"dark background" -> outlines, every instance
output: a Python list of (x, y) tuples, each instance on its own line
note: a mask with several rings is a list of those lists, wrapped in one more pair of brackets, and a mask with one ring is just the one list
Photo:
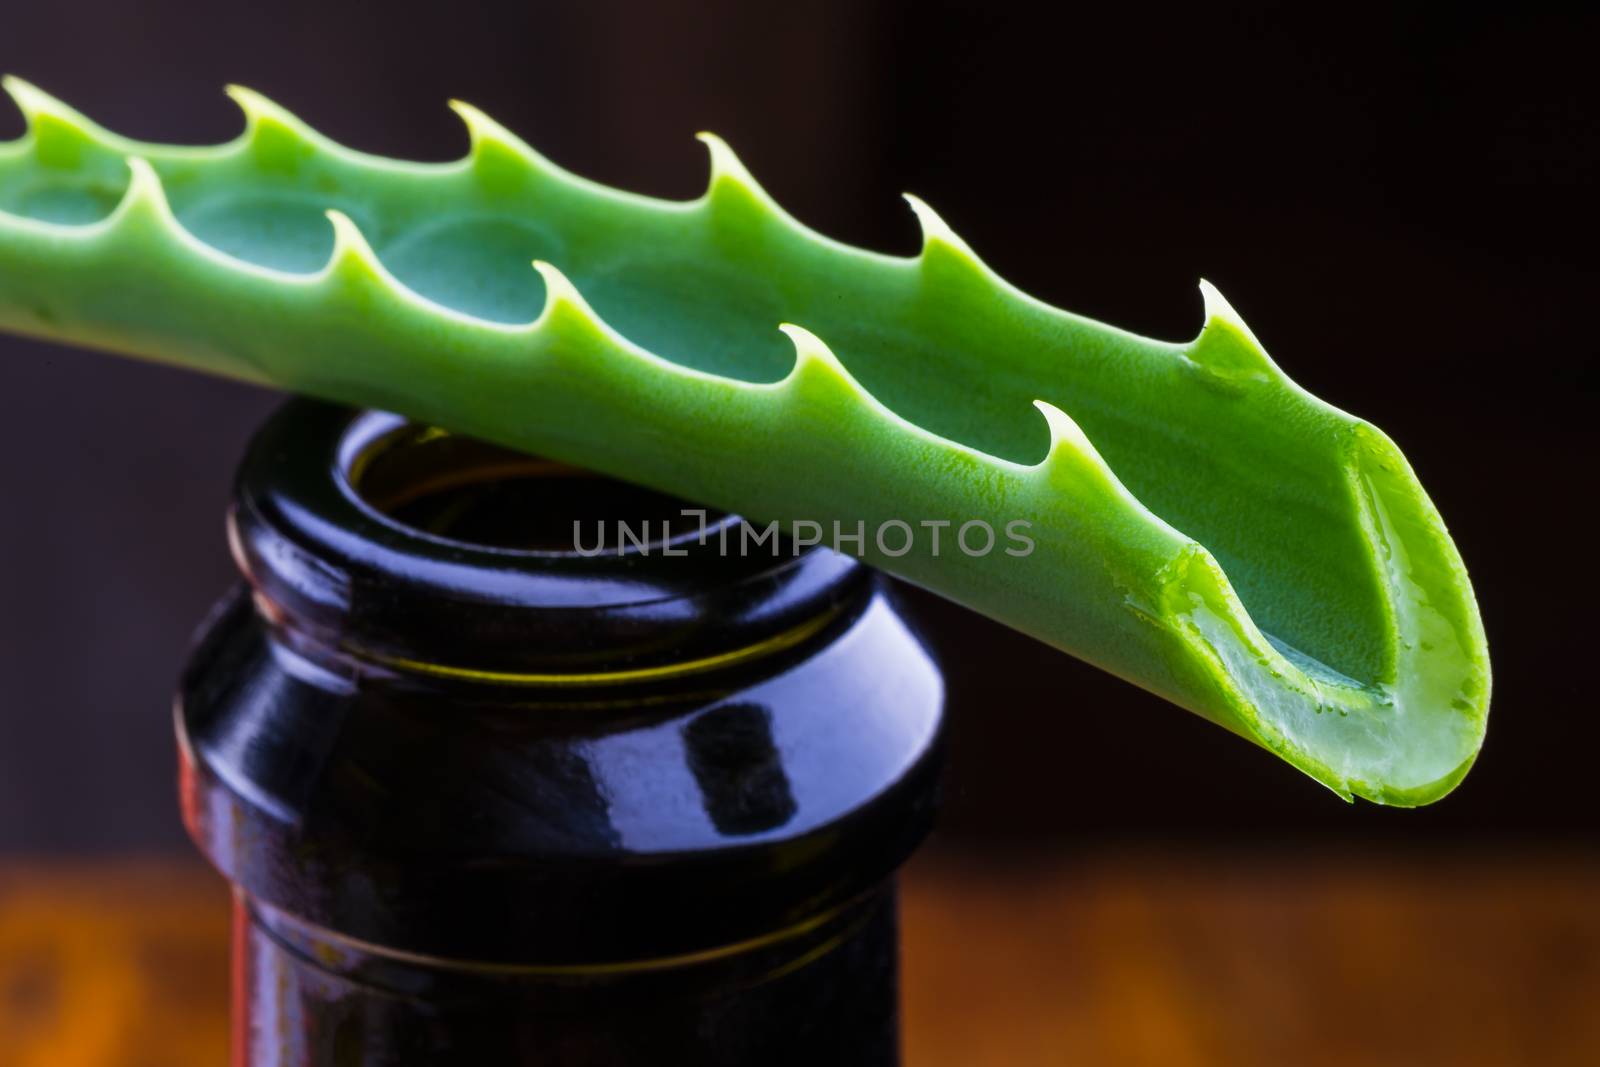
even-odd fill
[[(7, 3), (0, 12), (0, 68), (29, 78), (120, 133), (195, 143), (231, 138), (241, 121), (219, 89), (232, 80), (266, 92), (333, 136), (363, 149), (432, 160), (460, 155), (466, 137), (443, 103), (453, 95), (477, 104), (578, 173), (652, 194), (688, 198), (701, 191), (707, 166), (695, 130), (723, 133), (769, 190), (800, 219), (840, 239), (909, 254), (918, 236), (900, 191), (920, 193), (1002, 274), (1046, 300), (1149, 335), (1187, 339), (1200, 325), (1199, 276), (1216, 281), (1285, 369), (1313, 392), (1384, 427), (1406, 452), (1449, 523), (1476, 583), (1497, 671), (1491, 730), (1478, 767), (1447, 802), (1417, 813), (1348, 805), (1242, 741), (1027, 639), (919, 594), (952, 676), (956, 745), (946, 842), (1029, 841), (1070, 850), (1083, 842), (1247, 839), (1277, 846), (1349, 841), (1425, 846), (1581, 837), (1597, 827), (1593, 776), (1600, 725), (1592, 681), (1591, 410), (1595, 401), (1595, 167), (1600, 150), (1599, 19), (1492, 7), (1400, 4), (1377, 11), (1098, 4), (998, 10), (931, 3), (531, 3), (500, 11), (445, 4)], [(192, 627), (231, 577), (220, 525), (232, 464), (275, 397), (246, 387), (28, 341), (0, 337), (0, 852), (181, 849), (167, 708)], [(0, 103), (0, 136), (20, 134), (20, 117)]]

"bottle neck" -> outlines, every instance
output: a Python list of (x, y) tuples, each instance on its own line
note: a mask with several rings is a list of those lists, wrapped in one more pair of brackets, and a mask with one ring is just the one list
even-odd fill
[(900, 1063), (897, 912), (893, 888), (886, 886), (817, 921), (753, 943), (639, 965), (595, 967), (488, 967), (401, 956), (347, 942), (241, 899), (236, 904), (235, 1067), (330, 1067), (347, 1064), (399, 1067), (480, 1067), (485, 1064), (522, 1063), (553, 1067), (640, 1067), (692, 1063), (701, 1067), (895, 1067)]
[[(654, 1063), (888, 1066), (896, 1061), (893, 873), (931, 828), (942, 750), (942, 686), (937, 669), (870, 569), (830, 551), (716, 536), (738, 522), (715, 514), (676, 530), (679, 502), (380, 416), (296, 400), (259, 432), (241, 468), (230, 518), (231, 543), (250, 588), (214, 617), (186, 672), (176, 707), (184, 819), (194, 841), (236, 889), (237, 1062), (252, 1067), (515, 1063), (617, 1067)], [(612, 536), (563, 543), (604, 521)]]

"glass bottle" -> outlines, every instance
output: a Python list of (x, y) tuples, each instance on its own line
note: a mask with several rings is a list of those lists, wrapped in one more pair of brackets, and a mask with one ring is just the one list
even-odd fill
[(245, 582), (211, 617), (183, 680), (176, 707), (183, 816), (193, 840), (235, 889), (234, 1064), (251, 1067), (378, 1065), (592, 1067), (652, 1064), (877, 1066), (898, 1063), (895, 871), (930, 829), (940, 764), (943, 689), (938, 670), (873, 570), (827, 549), (742, 544), (736, 517), (693, 514), (672, 498), (381, 415), (296, 399), (257, 433), (240, 468), (227, 528)]

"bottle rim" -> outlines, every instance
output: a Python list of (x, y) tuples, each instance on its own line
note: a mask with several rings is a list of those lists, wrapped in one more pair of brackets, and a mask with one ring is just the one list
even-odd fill
[[(230, 547), (264, 617), (299, 646), (398, 672), (466, 682), (572, 688), (648, 683), (735, 666), (801, 645), (862, 596), (871, 571), (857, 560), (820, 546), (801, 547), (777, 537), (751, 553), (742, 518), (708, 511), (703, 524), (650, 538), (623, 539), (592, 555), (569, 549), (486, 542), (410, 523), (393, 501), (422, 492), (406, 479), (431, 478), (444, 489), (475, 484), (473, 470), (451, 469), (452, 462), (533, 481), (534, 492), (556, 479), (593, 478), (592, 496), (613, 503), (620, 497), (694, 514), (695, 506), (554, 462), (503, 450), (415, 424), (399, 416), (294, 398), (270, 418), (250, 443), (240, 468), (228, 517)], [(576, 506), (569, 491), (551, 509)], [(431, 447), (426, 463), (412, 462)]]

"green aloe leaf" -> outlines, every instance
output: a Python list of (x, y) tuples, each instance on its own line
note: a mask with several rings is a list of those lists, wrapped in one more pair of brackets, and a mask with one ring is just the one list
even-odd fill
[(919, 255), (899, 258), (848, 247), (812, 232), (784, 213), (713, 136), (710, 187), (698, 200), (672, 203), (619, 192), (566, 173), (479, 112), (456, 104), (473, 141), (467, 157), (444, 165), (398, 162), (341, 148), (258, 95), (233, 89), (248, 124), (236, 141), (203, 149), (146, 144), (113, 135), (21, 81), (5, 83), (30, 123), (24, 138), (0, 145), (0, 326), (404, 414), (767, 520), (810, 520), (850, 535), (864, 521), (866, 559), (1111, 671), (1270, 749), (1343, 796), (1411, 806), (1440, 798), (1465, 775), (1483, 740), (1490, 686), (1484, 633), (1464, 567), (1439, 517), (1398, 448), (1381, 431), (1309, 395), (1283, 373), (1219, 294), (1204, 283), (1206, 324), (1188, 343), (1154, 341), (1042, 304), (997, 277), (925, 204), (911, 200), (925, 235)]

